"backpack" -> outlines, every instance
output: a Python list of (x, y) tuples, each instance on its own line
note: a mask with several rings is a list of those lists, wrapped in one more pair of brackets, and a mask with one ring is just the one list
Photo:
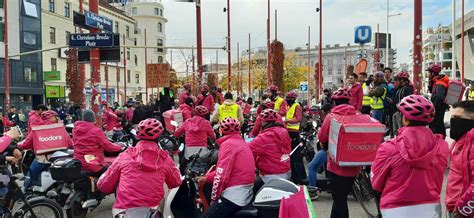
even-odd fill
[(466, 87), (461, 81), (457, 80), (449, 80), (446, 97), (444, 102), (449, 105), (453, 105), (461, 101), (466, 88)]

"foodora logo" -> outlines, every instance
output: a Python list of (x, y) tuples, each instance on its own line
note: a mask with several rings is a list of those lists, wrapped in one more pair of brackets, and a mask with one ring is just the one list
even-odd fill
[(55, 136), (52, 135), (48, 137), (41, 137), (40, 135), (39, 140), (40, 142), (44, 142), (53, 141), (62, 140), (62, 136), (59, 135)]

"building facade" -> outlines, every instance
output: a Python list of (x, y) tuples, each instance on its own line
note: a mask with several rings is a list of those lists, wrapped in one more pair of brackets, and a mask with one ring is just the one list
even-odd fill
[[(474, 9), (465, 14), (465, 23), (464, 46), (464, 78), (469, 81), (474, 81)], [(458, 68), (459, 70), (461, 67), (461, 56), (462, 58), (461, 49), (462, 45), (461, 28), (461, 19), (457, 19), (455, 23), (455, 33), (456, 37), (454, 43), (455, 49), (455, 55)]]
[[(79, 11), (79, 1), (65, 0), (42, 0), (41, 16), (43, 20), (41, 27), (44, 44), (43, 49), (63, 46), (66, 48), (42, 52), (44, 75), (58, 75), (49, 77), (45, 80), (46, 98), (48, 103), (53, 104), (67, 101), (68, 90), (66, 86), (66, 79), (67, 59), (66, 52), (69, 33), (79, 33), (79, 29), (73, 25), (73, 13)], [(146, 101), (146, 63), (165, 63), (165, 50), (149, 48), (145, 52), (145, 48), (120, 47), (121, 52), (120, 62), (101, 62), (100, 71), (101, 79), (102, 99), (106, 99), (107, 93), (109, 93), (109, 102), (125, 102), (129, 99)], [(143, 2), (138, 1), (121, 4), (101, 2), (99, 6), (99, 15), (107, 17), (113, 21), (113, 32), (120, 35), (120, 45), (141, 46), (146, 44), (152, 46), (165, 45), (165, 25), (167, 21), (163, 16), (164, 7), (159, 3)], [(86, 78), (86, 100), (90, 100), (90, 66), (87, 62), (85, 66)], [(84, 10), (88, 10), (88, 0), (84, 0)], [(147, 36), (145, 44), (145, 29), (147, 29)], [(87, 29), (82, 32), (88, 33)]]

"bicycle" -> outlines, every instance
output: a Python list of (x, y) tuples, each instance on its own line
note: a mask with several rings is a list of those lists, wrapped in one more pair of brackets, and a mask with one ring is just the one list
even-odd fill
[[(54, 201), (43, 196), (40, 196), (28, 198), (25, 195), (22, 191), (17, 181), (23, 178), (22, 174), (18, 174), (14, 175), (12, 172), (12, 166), (2, 165), (2, 172), (0, 176), (0, 180), (3, 186), (2, 188), (6, 188), (6, 193), (4, 196), (0, 195), (0, 199), (3, 210), (3, 214), (0, 210), (0, 216), (3, 218), (19, 217), (48, 218), (64, 218), (63, 211), (60, 205)], [(20, 206), (15, 208), (15, 203), (20, 202), (20, 201), (24, 204)]]
[(367, 171), (368, 168), (361, 170), (357, 176), (353, 185), (353, 192), (354, 196), (360, 203), (367, 215), (372, 218), (377, 218), (381, 216), (379, 205), (379, 201), (380, 199), (378, 193), (372, 188), (369, 174)]

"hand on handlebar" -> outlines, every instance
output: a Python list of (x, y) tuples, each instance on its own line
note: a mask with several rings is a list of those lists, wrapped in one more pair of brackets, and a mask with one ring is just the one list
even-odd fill
[(17, 164), (18, 163), (18, 159), (12, 156), (7, 156), (6, 159), (7, 162), (11, 164)]
[(205, 185), (206, 182), (206, 178), (204, 177), (198, 177), (198, 185), (201, 186)]
[(16, 159), (21, 160), (23, 158), (23, 154), (20, 149), (17, 149), (17, 148), (13, 150), (13, 154)]

